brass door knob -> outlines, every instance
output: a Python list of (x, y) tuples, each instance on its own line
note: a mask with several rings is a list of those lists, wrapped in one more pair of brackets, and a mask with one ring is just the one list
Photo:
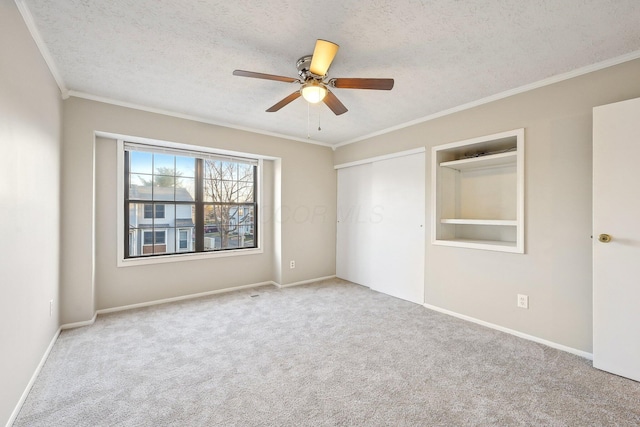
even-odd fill
[(598, 238), (599, 241), (603, 243), (609, 243), (611, 240), (611, 236), (607, 234), (600, 234)]

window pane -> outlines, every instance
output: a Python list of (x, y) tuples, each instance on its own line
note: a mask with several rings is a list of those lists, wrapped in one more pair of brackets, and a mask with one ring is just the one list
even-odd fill
[(210, 180), (214, 178), (221, 176), (221, 162), (210, 160), (204, 160), (203, 165), (203, 174), (205, 180)]
[(177, 252), (187, 252), (194, 251), (195, 247), (195, 230), (193, 226), (189, 228), (185, 228), (177, 229), (176, 242), (177, 240)]
[(152, 200), (152, 191), (153, 175), (132, 174), (130, 176), (129, 199), (132, 200)]
[(188, 238), (188, 234), (186, 230), (179, 230), (178, 241), (179, 239), (179, 249), (185, 249), (187, 248)]
[(221, 249), (221, 228), (222, 210), (219, 206), (207, 205), (204, 208), (204, 246), (205, 250)]
[(186, 178), (178, 177), (176, 180), (176, 186), (175, 195), (176, 201), (195, 201), (195, 178)]
[(146, 229), (142, 231), (142, 239), (143, 243), (142, 250), (142, 255), (149, 255), (167, 252), (166, 235), (166, 229), (160, 230)]
[(195, 167), (196, 159), (191, 157), (176, 156), (176, 176), (182, 177), (191, 178), (195, 177)]
[(238, 248), (239, 246), (239, 237), (236, 232), (233, 232), (228, 235), (227, 245), (224, 247), (228, 249), (234, 248)]
[(146, 219), (153, 218), (153, 205), (151, 204), (145, 204), (144, 207), (144, 218)]
[(175, 176), (175, 156), (166, 154), (160, 154), (156, 153), (153, 155), (154, 165), (154, 175), (162, 175)]
[(131, 174), (130, 177), (130, 183), (131, 185), (140, 186), (151, 186), (151, 185), (153, 181), (153, 175), (149, 174)]
[(152, 174), (153, 170), (153, 160), (152, 162), (153, 155), (152, 153), (133, 151), (129, 151), (130, 167), (130, 173)]
[(238, 164), (238, 180), (244, 181), (248, 181), (253, 182), (253, 173), (254, 167), (253, 165), (243, 164)]
[(175, 227), (193, 227), (195, 220), (195, 205), (177, 204), (179, 205), (175, 205)]
[(203, 193), (203, 197), (205, 202), (210, 202), (219, 201), (223, 192), (222, 188), (222, 184), (220, 180), (208, 179), (204, 180)]
[(175, 223), (176, 231), (174, 235), (175, 237), (175, 252), (182, 252), (195, 251), (195, 205), (186, 205), (178, 204), (175, 208)]
[(228, 184), (228, 181), (225, 181), (218, 179), (207, 181), (208, 185), (205, 184), (205, 201), (216, 202), (232, 202), (233, 200), (230, 193), (231, 190)]
[(225, 193), (227, 196), (225, 200), (222, 200), (223, 202), (236, 203), (238, 202), (238, 195), (239, 185), (238, 181), (228, 181), (226, 180), (222, 182), (227, 192)]
[(237, 179), (237, 166), (235, 163), (222, 161), (220, 162), (221, 178), (227, 180), (232, 180)]
[(146, 204), (129, 203), (129, 226), (131, 229), (138, 228), (140, 223), (151, 222), (151, 219), (145, 219), (145, 208)]
[[(156, 204), (155, 207), (155, 218), (157, 219), (161, 219), (165, 218), (165, 205), (161, 204)], [(146, 209), (147, 205), (145, 205), (145, 218), (147, 218), (146, 215)]]
[(254, 232), (254, 209), (253, 205), (246, 205), (240, 208), (239, 215), (239, 228), (238, 233), (240, 237), (239, 242), (241, 247), (255, 247)]
[(128, 235), (129, 249), (129, 257), (138, 256), (142, 254), (140, 238), (141, 234), (141, 230), (134, 228), (130, 228)]
[(174, 186), (175, 178), (172, 176), (154, 175), (153, 200), (161, 200), (174, 201)]
[(166, 244), (166, 235), (165, 231), (156, 231), (155, 234), (155, 243), (156, 245), (161, 244)]
[(253, 205), (244, 205), (240, 206), (238, 216), (239, 220), (239, 224), (246, 228), (242, 229), (246, 232), (252, 232), (251, 228), (253, 227), (254, 221), (254, 210)]
[(239, 203), (254, 202), (253, 180), (249, 181), (238, 181), (238, 192), (237, 190), (238, 196), (237, 200)]

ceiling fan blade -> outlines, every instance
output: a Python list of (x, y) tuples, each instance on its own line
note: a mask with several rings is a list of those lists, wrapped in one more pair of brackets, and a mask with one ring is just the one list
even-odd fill
[(285, 82), (291, 83), (295, 82), (299, 82), (299, 79), (282, 76), (254, 72), (241, 70), (234, 70), (232, 75), (239, 76), (255, 78)]
[(394, 85), (394, 79), (359, 78), (337, 78), (331, 79), (330, 83), (333, 87), (351, 89), (363, 89), (386, 90), (391, 90)]
[(315, 46), (309, 70), (312, 73), (318, 76), (325, 76), (339, 48), (337, 44), (324, 40), (318, 39)]
[(340, 115), (347, 112), (348, 110), (341, 102), (331, 91), (327, 90), (327, 93), (323, 100), (323, 101), (336, 115)]
[(300, 91), (296, 91), (283, 99), (265, 111), (268, 112), (275, 112), (301, 96)]

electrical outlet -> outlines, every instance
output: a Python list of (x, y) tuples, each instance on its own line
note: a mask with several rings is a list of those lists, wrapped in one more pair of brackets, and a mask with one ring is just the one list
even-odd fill
[(48, 305), (50, 305), (49, 309), (50, 307), (50, 311), (49, 313), (50, 317), (52, 316), (53, 308), (53, 300), (50, 300), (50, 304)]
[(295, 260), (291, 260), (290, 263), (290, 269), (295, 269)]
[(521, 308), (528, 309), (528, 296), (526, 295), (518, 294), (517, 297), (517, 307)]

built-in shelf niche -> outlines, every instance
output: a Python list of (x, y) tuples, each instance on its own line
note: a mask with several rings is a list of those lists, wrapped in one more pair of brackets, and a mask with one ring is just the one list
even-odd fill
[(507, 252), (524, 253), (524, 128), (437, 146), (432, 148), (432, 244), (454, 246)]

